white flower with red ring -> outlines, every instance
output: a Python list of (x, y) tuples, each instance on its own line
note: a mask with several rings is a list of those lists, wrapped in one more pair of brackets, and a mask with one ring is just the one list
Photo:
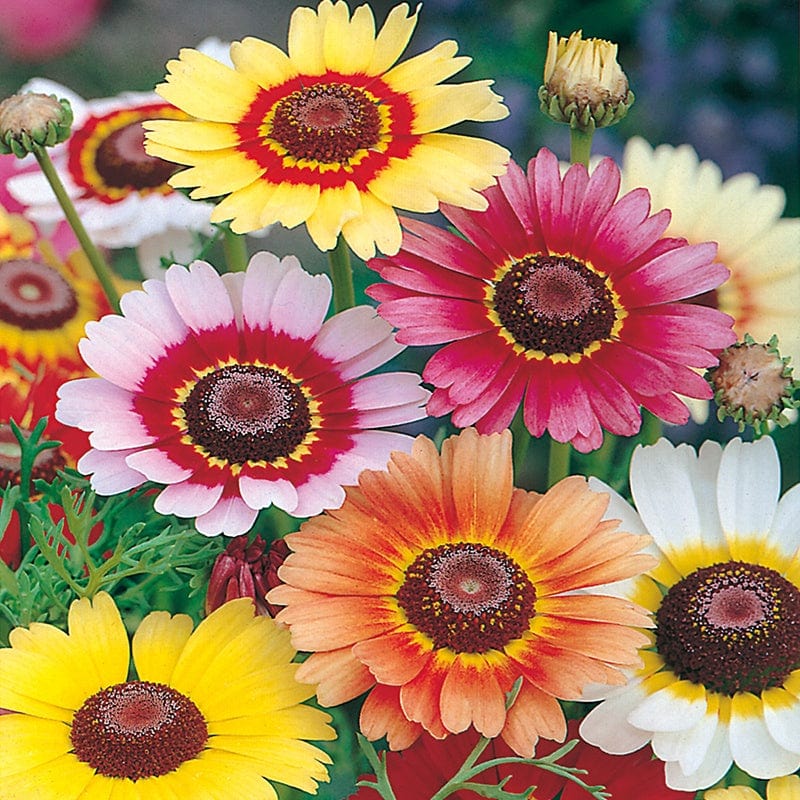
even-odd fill
[(166, 271), (165, 281), (146, 280), (142, 289), (122, 296), (122, 316), (110, 315), (88, 325), (79, 349), (84, 360), (100, 377), (71, 381), (61, 386), (56, 414), (59, 421), (90, 432), (91, 448), (77, 464), (100, 495), (124, 492), (147, 481), (167, 484), (154, 503), (158, 512), (195, 518), (200, 533), (237, 535), (250, 529), (259, 510), (273, 504), (295, 516), (306, 517), (340, 505), (344, 498), (343, 485), (354, 485), (362, 469), (383, 469), (392, 450), (410, 451), (411, 436), (373, 428), (403, 424), (422, 418), (429, 393), (421, 387), (418, 374), (394, 372), (361, 377), (402, 351), (389, 326), (370, 307), (360, 306), (339, 313), (325, 321), (332, 293), (329, 278), (304, 272), (296, 258), (260, 253), (253, 256), (246, 272), (220, 276), (208, 263), (196, 261), (188, 269), (175, 264)]
[(641, 407), (672, 423), (687, 422), (688, 410), (676, 395), (711, 398), (710, 385), (692, 369), (716, 365), (718, 351), (736, 340), (729, 315), (686, 301), (718, 286), (730, 273), (715, 260), (715, 243), (688, 245), (683, 239), (663, 238), (670, 212), (651, 215), (648, 191), (637, 189), (617, 200), (621, 174), (611, 159), (604, 159), (590, 176), (582, 165), (573, 165), (562, 178), (555, 155), (543, 148), (524, 171), (512, 162), (496, 185), (483, 191), (489, 206), (484, 212), (443, 206), (442, 211), (463, 237), (420, 222), (406, 219), (402, 247), (396, 256), (374, 259), (368, 263), (387, 283), (373, 285), (367, 292), (380, 302), (379, 314), (398, 328), (397, 340), (410, 345), (444, 345), (427, 363), (422, 377), (436, 387), (427, 410), (433, 417), (451, 413), (455, 426), (475, 425), (482, 434), (505, 429), (522, 403), (526, 427), (534, 436), (549, 435), (584, 452), (601, 445), (604, 429), (619, 435), (634, 435), (641, 425)]

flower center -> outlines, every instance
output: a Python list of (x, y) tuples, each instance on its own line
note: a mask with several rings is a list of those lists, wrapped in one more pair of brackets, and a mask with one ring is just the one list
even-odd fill
[(145, 133), (140, 121), (136, 121), (115, 130), (100, 143), (95, 153), (95, 169), (107, 186), (119, 189), (151, 189), (163, 186), (176, 170), (177, 166), (147, 154), (144, 148)]
[(544, 255), (533, 255), (513, 264), (494, 288), (494, 306), (502, 324), (518, 343), (527, 350), (537, 350), (549, 355), (559, 354), (570, 355), (581, 353), (594, 342), (609, 338), (617, 317), (612, 294), (605, 278), (582, 263), (567, 257)]
[(359, 150), (373, 148), (380, 140), (381, 118), (376, 105), (364, 92), (347, 84), (318, 84), (295, 91), (276, 104), (268, 135), (285, 148), (291, 156), (298, 160), (305, 159), (326, 163), (347, 163)]
[(214, 371), (197, 382), (184, 402), (183, 407), (189, 434), (193, 441), (207, 450), (211, 456), (240, 464), (250, 461), (271, 461), (289, 456), (303, 441), (311, 426), (311, 417), (308, 403), (300, 387), (274, 369), (249, 365), (231, 365)]
[(492, 649), (502, 649), (506, 644), (522, 635), (534, 613), (536, 591), (527, 576), (513, 560), (503, 552), (481, 544), (459, 542), (424, 550), (405, 571), (405, 579), (397, 594), (397, 599), (409, 622), (432, 639), (437, 648), (449, 648), (457, 652), (486, 652)]
[(100, 691), (88, 698), (74, 716), (70, 736), (76, 757), (107, 777), (136, 780), (167, 774), (198, 755), (203, 750), (208, 739), (207, 725), (201, 713), (192, 700), (166, 685), (144, 681), (134, 681), (114, 685)]
[[(19, 485), (21, 476), (21, 449), (19, 443), (10, 426), (4, 423), (0, 423), (0, 490), (12, 485)], [(59, 447), (52, 447), (39, 451), (36, 455), (31, 473), (31, 480), (41, 479), (50, 482), (55, 478), (57, 470), (63, 468), (66, 462)], [(23, 435), (28, 436), (31, 432), (24, 428), (20, 428)]]
[(665, 596), (657, 613), (656, 647), (670, 668), (681, 678), (703, 685), (709, 690), (730, 695), (742, 691), (758, 693), (768, 688), (781, 685), (791, 671), (800, 666), (800, 590), (774, 570), (763, 566), (736, 561), (730, 561), (697, 570), (671, 587)]
[(25, 259), (0, 262), (0, 321), (27, 330), (57, 330), (75, 316), (79, 307), (75, 291), (56, 269), (41, 263)]

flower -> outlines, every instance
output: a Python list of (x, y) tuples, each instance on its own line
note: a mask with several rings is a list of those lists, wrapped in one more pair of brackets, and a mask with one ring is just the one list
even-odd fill
[[(454, 776), (456, 770), (466, 759), (477, 743), (478, 735), (472, 730), (440, 741), (425, 734), (409, 748), (399, 753), (393, 752), (385, 754), (388, 776), (396, 797), (406, 800), (428, 800)], [(661, 766), (643, 751), (623, 757), (610, 756), (580, 740), (577, 745), (557, 762), (562, 765), (580, 768), (589, 774), (578, 775), (587, 784), (605, 786), (613, 800), (629, 800), (640, 797), (649, 800), (686, 800), (686, 795), (665, 787)], [(503, 779), (509, 779), (503, 786), (507, 792), (522, 792), (532, 785), (536, 787), (535, 800), (587, 800), (588, 794), (574, 782), (535, 766), (520, 764), (502, 764), (472, 778), (471, 783), (497, 784)], [(488, 746), (480, 760), (514, 757), (514, 752), (500, 739), (493, 739)], [(544, 740), (537, 745), (535, 757), (540, 758), (550, 755), (558, 746)], [(377, 800), (378, 796), (374, 790), (362, 786), (350, 800)], [(467, 790), (462, 790), (448, 796), (452, 800), (477, 800), (481, 796)], [(567, 740), (577, 739), (577, 720), (571, 720), (567, 728)]]
[(119, 796), (142, 798), (180, 797), (207, 800), (224, 796), (278, 799), (269, 781), (278, 781), (315, 794), (318, 781), (327, 781), (328, 755), (306, 741), (335, 739), (328, 714), (302, 704), (314, 690), (297, 682), (288, 634), (278, 629), (270, 618), (255, 616), (251, 600), (233, 600), (210, 615), (193, 631), (190, 617), (156, 610), (141, 621), (131, 643), (137, 679), (128, 679), (131, 648), (120, 614), (109, 594), (73, 601), (69, 611), (69, 634), (43, 622), (11, 631), (11, 647), (0, 650), (0, 706), (12, 712), (0, 717), (3, 753), (0, 769), (4, 797), (36, 797), (45, 800), (76, 800), (80, 797)]
[[(62, 145), (50, 151), (53, 163), (87, 231), (96, 245), (113, 248), (135, 247), (155, 236), (167, 233), (180, 244), (194, 231), (211, 233), (209, 204), (194, 202), (169, 187), (167, 180), (175, 170), (174, 165), (144, 153), (142, 121), (155, 118), (185, 119), (185, 115), (152, 92), (127, 92), (114, 97), (86, 101), (66, 87), (45, 79), (35, 79), (26, 84), (27, 89), (68, 98), (75, 116), (70, 138)], [(42, 225), (53, 225), (63, 219), (63, 213), (44, 174), (33, 168), (8, 179), (8, 191), (26, 207), (26, 216)]]
[(747, 332), (757, 341), (767, 342), (774, 333), (780, 340), (782, 353), (791, 357), (793, 363), (800, 363), (800, 328), (797, 324), (797, 310), (800, 305), (800, 219), (780, 219), (785, 205), (785, 191), (777, 186), (761, 186), (755, 174), (743, 173), (724, 181), (719, 167), (711, 161), (700, 161), (693, 147), (661, 145), (654, 149), (640, 137), (633, 137), (626, 145), (623, 158), (622, 191), (644, 186), (650, 191), (654, 209), (669, 208), (672, 215), (666, 234), (684, 238), (693, 244), (709, 240), (719, 243), (717, 260), (730, 270), (730, 278), (704, 297), (704, 301), (734, 317), (734, 329), (741, 340)]
[(7, 154), (11, 153), (21, 158), (35, 151), (37, 147), (51, 147), (65, 140), (70, 134), (70, 128), (73, 118), (69, 102), (51, 95), (29, 92), (24, 92), (4, 99), (0, 104), (0, 153)]
[[(40, 237), (34, 228), (20, 215), (5, 213), (0, 207), (0, 369), (18, 366), (32, 373), (37, 373), (41, 365), (54, 370), (86, 372), (77, 350), (77, 343), (87, 322), (109, 312), (110, 308), (101, 287), (94, 278), (91, 267), (81, 250), (75, 250), (64, 258), (59, 256), (49, 241)], [(119, 280), (118, 285), (134, 285)]]
[(490, 207), (483, 213), (446, 207), (442, 211), (466, 239), (418, 221), (406, 220), (402, 250), (394, 257), (368, 263), (388, 284), (371, 285), (367, 294), (380, 301), (379, 314), (398, 328), (397, 341), (416, 345), (447, 344), (428, 360), (422, 377), (436, 387), (427, 410), (434, 417), (453, 411), (452, 422), (459, 427), (475, 424), (480, 432), (500, 431), (509, 425), (524, 396), (524, 422), (534, 437), (548, 431), (553, 438), (585, 452), (601, 446), (603, 428), (615, 434), (634, 435), (641, 425), (640, 405), (667, 421), (683, 424), (689, 418), (687, 409), (674, 393), (709, 399), (712, 389), (689, 367), (714, 366), (716, 352), (735, 341), (728, 317), (717, 311), (682, 301), (720, 285), (728, 271), (714, 260), (716, 247), (709, 243), (690, 245), (661, 237), (668, 222), (668, 211), (648, 217), (649, 201), (646, 190), (632, 192), (616, 202), (620, 172), (610, 159), (604, 159), (589, 178), (583, 165), (575, 164), (562, 179), (556, 157), (545, 148), (529, 163), (527, 177), (513, 161), (497, 186), (485, 191)]
[(146, 124), (148, 153), (190, 167), (169, 179), (173, 187), (193, 187), (192, 198), (224, 197), (210, 216), (215, 223), (230, 220), (233, 232), (245, 233), (277, 221), (290, 228), (305, 223), (313, 242), (322, 250), (333, 249), (340, 233), (360, 258), (373, 257), (376, 246), (385, 253), (397, 252), (402, 233), (393, 206), (417, 212), (436, 212), (441, 201), (480, 210), (487, 204), (477, 191), (488, 187), (505, 168), (509, 153), (497, 144), (482, 139), (438, 131), (463, 120), (488, 121), (503, 119), (509, 112), (485, 80), (452, 85), (440, 83), (465, 67), (471, 59), (456, 55), (457, 43), (448, 40), (395, 66), (413, 31), (418, 17), (403, 3), (393, 9), (376, 37), (373, 13), (367, 5), (359, 6), (351, 16), (346, 2), (322, 0), (316, 10), (300, 6), (292, 13), (288, 37), (288, 55), (275, 46), (251, 36), (231, 45), (232, 69), (191, 49), (181, 50), (179, 59), (168, 62), (166, 81), (155, 88), (161, 96), (195, 118), (188, 121), (161, 121)]
[(59, 391), (56, 419), (90, 432), (92, 448), (77, 464), (99, 494), (109, 495), (128, 490), (148, 480), (167, 485), (154, 502), (158, 513), (197, 518), (197, 529), (208, 535), (238, 535), (251, 529), (259, 509), (275, 505), (295, 516), (308, 516), (338, 505), (344, 500), (343, 484), (354, 484), (361, 469), (383, 467), (392, 449), (410, 450), (412, 439), (405, 434), (371, 429), (420, 419), (428, 396), (416, 374), (388, 373), (356, 379), (401, 352), (388, 325), (366, 306), (349, 309), (324, 322), (332, 289), (327, 276), (310, 276), (292, 255), (281, 260), (269, 253), (257, 253), (246, 271), (221, 277), (207, 262), (194, 262), (189, 269), (175, 264), (165, 272), (165, 281), (149, 280), (122, 299), (122, 314), (89, 323), (79, 349), (86, 362), (100, 377), (67, 382)]
[(665, 440), (635, 451), (631, 463), (631, 489), (640, 517), (613, 491), (608, 513), (630, 529), (651, 533), (661, 562), (644, 576), (615, 586), (613, 593), (643, 604), (655, 614), (656, 630), (652, 646), (642, 653), (645, 664), (621, 690), (592, 692), (592, 697), (607, 698), (587, 715), (581, 727), (582, 737), (610, 753), (629, 753), (651, 741), (654, 753), (665, 763), (667, 785), (686, 792), (711, 786), (723, 777), (733, 762), (750, 775), (763, 779), (783, 776), (800, 768), (800, 549), (800, 486), (793, 487), (779, 501), (780, 467), (774, 442), (768, 436), (750, 444), (734, 439), (723, 448), (715, 442), (705, 442), (698, 453), (685, 443), (676, 447)]
[[(284, 584), (269, 591), (268, 602), (286, 606), (275, 619), (289, 626), (295, 647), (312, 653), (298, 672), (298, 679), (318, 683), (318, 699), (323, 706), (338, 705), (371, 689), (361, 708), (361, 729), (370, 740), (386, 735), (391, 749), (404, 749), (425, 730), (438, 738), (473, 727), (488, 738), (500, 735), (515, 752), (530, 757), (538, 737), (563, 740), (567, 728), (557, 698), (577, 699), (588, 682), (620, 683), (620, 667), (637, 661), (634, 650), (648, 639), (630, 626), (648, 626), (648, 619), (636, 605), (591, 593), (592, 586), (639, 573), (652, 559), (638, 552), (645, 540), (618, 530), (615, 523), (600, 523), (607, 497), (589, 490), (583, 477), (567, 477), (542, 496), (513, 488), (510, 431), (485, 437), (470, 428), (443, 442), (441, 457), (430, 439), (418, 437), (410, 454), (392, 453), (387, 472), (365, 470), (340, 509), (303, 523), (299, 532), (284, 537), (292, 551), (278, 572)], [(506, 712), (506, 695), (520, 676), (523, 683), (514, 703)]]
[(288, 547), (283, 539), (277, 539), (269, 545), (258, 535), (249, 543), (247, 534), (232, 539), (225, 549), (216, 559), (212, 568), (205, 603), (206, 614), (232, 599), (239, 597), (249, 597), (255, 602), (257, 613), (268, 614), (274, 617), (280, 609), (267, 603), (264, 599), (268, 590), (279, 583), (277, 571), (289, 552)]
[(591, 38), (584, 40), (581, 31), (574, 32), (567, 39), (550, 30), (544, 73), (544, 82), (538, 93), (542, 111), (556, 121), (569, 123), (571, 127), (589, 130), (614, 124), (625, 117), (635, 98), (629, 87), (627, 77), (617, 62), (617, 44), (605, 40)]
[[(768, 800), (800, 800), (800, 777), (793, 775), (775, 779), (768, 782), (766, 791)], [(704, 800), (761, 800), (761, 796), (754, 790), (749, 787), (741, 786), (734, 786), (726, 789), (714, 789), (705, 793)]]

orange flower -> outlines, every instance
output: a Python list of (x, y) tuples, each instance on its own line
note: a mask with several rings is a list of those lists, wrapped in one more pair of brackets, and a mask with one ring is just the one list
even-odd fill
[[(392, 750), (408, 747), (424, 729), (438, 738), (473, 727), (485, 736), (501, 736), (519, 755), (530, 756), (539, 737), (563, 740), (567, 726), (557, 698), (577, 700), (588, 683), (619, 684), (625, 681), (621, 668), (638, 663), (637, 648), (649, 640), (637, 627), (649, 626), (649, 619), (637, 605), (585, 590), (637, 574), (653, 562), (639, 551), (649, 539), (618, 530), (618, 520), (602, 521), (609, 495), (591, 491), (581, 476), (567, 478), (542, 495), (513, 488), (510, 431), (484, 437), (468, 429), (444, 442), (440, 456), (430, 439), (417, 437), (411, 454), (393, 453), (387, 471), (365, 470), (341, 508), (307, 521), (299, 532), (285, 537), (292, 551), (278, 573), (284, 584), (270, 591), (268, 601), (285, 606), (276, 619), (290, 627), (295, 648), (314, 652), (298, 671), (299, 680), (319, 684), (318, 698), (325, 707), (345, 702), (371, 689), (361, 711), (361, 729), (370, 740), (386, 735)], [(506, 712), (505, 697), (519, 676), (524, 680), (514, 704)]]

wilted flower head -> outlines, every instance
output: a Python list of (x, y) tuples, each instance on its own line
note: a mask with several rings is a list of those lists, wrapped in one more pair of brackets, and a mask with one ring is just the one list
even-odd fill
[(612, 125), (623, 118), (634, 101), (634, 94), (629, 88), (627, 78), (617, 61), (617, 44), (601, 39), (583, 39), (581, 30), (574, 32), (566, 39), (551, 31), (549, 36), (543, 83), (538, 92), (542, 111), (556, 121), (569, 123), (573, 128), (592, 129)]
[(7, 154), (12, 153), (21, 159), (32, 152), (35, 145), (50, 147), (68, 138), (73, 117), (69, 101), (49, 95), (29, 92), (10, 96), (0, 103), (0, 153)]

